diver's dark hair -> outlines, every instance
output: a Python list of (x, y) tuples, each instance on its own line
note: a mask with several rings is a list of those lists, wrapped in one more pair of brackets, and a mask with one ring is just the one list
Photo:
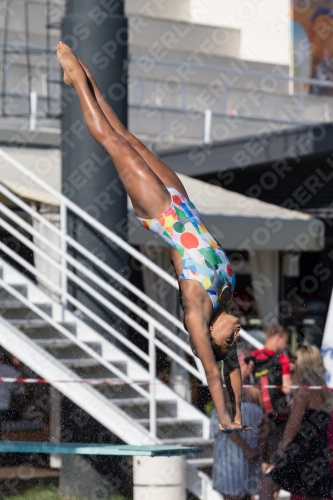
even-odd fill
[[(215, 343), (214, 339), (211, 336), (211, 342), (214, 355), (215, 361), (218, 362), (225, 360), (226, 356), (226, 354), (222, 354), (221, 349), (219, 345)], [(200, 359), (193, 342), (190, 335), (189, 334), (188, 340), (192, 351), (195, 356)]]

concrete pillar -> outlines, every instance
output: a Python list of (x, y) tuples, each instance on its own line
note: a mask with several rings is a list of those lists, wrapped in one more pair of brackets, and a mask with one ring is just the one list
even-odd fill
[[(103, 148), (93, 139), (85, 125), (79, 101), (74, 89), (63, 85), (62, 92), (62, 138), (61, 142), (62, 162), (62, 192), (81, 208), (123, 239), (127, 239), (127, 196), (113, 163)], [(123, 124), (127, 127), (127, 20), (124, 14), (124, 0), (105, 0), (98, 2), (94, 0), (66, 0), (66, 9), (62, 24), (62, 40), (69, 45), (91, 70), (101, 91)], [(127, 253), (103, 238), (96, 229), (68, 211), (68, 234), (105, 263), (127, 278), (130, 272)], [(109, 323), (114, 323), (119, 319), (93, 297), (73, 283), (69, 283), (69, 292), (99, 317)], [(113, 284), (113, 280), (98, 268), (91, 265), (91, 270), (107, 283)], [(89, 281), (83, 273), (75, 272), (79, 277), (90, 284), (100, 293), (105, 296), (105, 292)], [(84, 264), (87, 260), (72, 249), (68, 249), (72, 256)], [(126, 323), (117, 324), (117, 329), (125, 335), (127, 330)], [(123, 308), (115, 299), (111, 299), (118, 307)], [(126, 293), (122, 288), (118, 288), (122, 293)]]
[(134, 489), (133, 500), (185, 500), (186, 496), (185, 461), (184, 457), (134, 457), (133, 468), (133, 477)]
[[(50, 441), (52, 442), (59, 443), (61, 440), (61, 394), (58, 390), (51, 386), (50, 389)], [(61, 455), (52, 453), (54, 454), (50, 454), (50, 468), (61, 468), (62, 463), (61, 460)]]

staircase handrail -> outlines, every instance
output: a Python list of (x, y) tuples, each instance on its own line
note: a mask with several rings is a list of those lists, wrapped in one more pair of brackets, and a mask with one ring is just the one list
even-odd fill
[[(151, 340), (149, 332), (100, 294), (80, 278), (67, 269), (66, 275), (88, 293), (99, 300), (99, 302), (119, 316), (143, 336), (150, 341)], [(135, 345), (100, 318), (72, 296), (66, 292), (66, 299), (88, 316), (124, 345), (134, 352), (146, 362), (150, 363), (150, 357), (143, 352)], [(205, 376), (198, 361), (197, 370), (156, 338), (153, 343), (203, 383), (206, 383)], [(2, 219), (0, 219), (0, 226), (15, 236), (20, 241), (29, 248), (41, 256), (60, 271), (62, 268), (60, 264), (52, 260), (50, 256), (45, 253), (32, 242), (26, 238)], [(143, 318), (152, 329), (159, 331), (176, 344), (189, 355), (194, 357), (188, 345), (167, 329), (152, 317), (146, 314), (142, 314)], [(54, 291), (59, 292), (61, 288), (51, 284)], [(124, 302), (124, 297), (120, 294), (117, 298)], [(91, 280), (93, 275), (88, 271), (87, 275)], [(30, 271), (34, 273), (33, 266), (30, 266)], [(21, 227), (26, 228), (25, 223), (21, 223)], [(11, 256), (15, 259), (14, 251)], [(82, 272), (82, 267), (77, 268)], [(2, 244), (0, 248), (6, 246)], [(70, 265), (75, 265), (72, 261)], [(98, 284), (103, 284), (99, 281)]]
[[(149, 259), (135, 249), (84, 211), (78, 207), (66, 197), (58, 192), (27, 169), (19, 162), (6, 153), (0, 147), (0, 155), (26, 176), (39, 185), (53, 196), (57, 197), (60, 200), (62, 212), (64, 211), (64, 207), (68, 208), (84, 219), (87, 223), (93, 225), (103, 234), (144, 264), (174, 287), (178, 289), (178, 282)], [(90, 253), (89, 259), (124, 285), (143, 300), (151, 307), (182, 331), (187, 333), (180, 321), (162, 308), (133, 285), (123, 278), (94, 255)], [(38, 213), (21, 200), (4, 186), (0, 184), (0, 190), (15, 203), (32, 216), (52, 230), (61, 238), (68, 242), (87, 255), (87, 250), (67, 235), (64, 231), (57, 228)], [(200, 373), (200, 379), (204, 378), (202, 365), (192, 353), (188, 345), (172, 332), (155, 320), (153, 321), (154, 326), (193, 358), (198, 370)], [(35, 231), (36, 236), (49, 246), (63, 258), (65, 262), (70, 260), (68, 254), (54, 245), (46, 239), (43, 239), (39, 233)], [(259, 348), (263, 345), (242, 329), (241, 334), (245, 340), (249, 342), (254, 346)], [(16, 223), (23, 225), (25, 229), (32, 233), (34, 232), (32, 226), (25, 223), (23, 224), (22, 218), (16, 216)], [(12, 212), (5, 208), (8, 216), (15, 217)], [(63, 265), (61, 270), (65, 275), (69, 272)], [(78, 264), (75, 259), (71, 259), (71, 265), (77, 266)], [(129, 308), (133, 307), (133, 303), (130, 300)], [(142, 311), (138, 310), (138, 315), (142, 315)], [(100, 282), (100, 286), (104, 287), (104, 283)], [(152, 320), (152, 316), (146, 315)], [(83, 267), (83, 272), (87, 272)], [(97, 279), (94, 275), (93, 280)], [(64, 295), (64, 289), (61, 294)]]
[[(194, 356), (188, 344), (181, 339), (176, 335), (158, 322), (155, 318), (148, 314), (114, 288), (93, 273), (82, 264), (68, 254), (64, 252), (43, 236), (30, 225), (8, 208), (1, 202), (0, 207), (3, 213), (16, 224), (49, 247), (56, 253), (72, 266), (85, 275), (91, 280), (148, 323), (154, 325), (155, 329), (159, 331), (194, 359), (200, 374), (200, 379), (204, 380), (202, 369), (198, 361)], [(149, 337), (145, 329), (124, 312), (88, 285), (65, 266), (65, 268), (56, 262), (47, 254), (3, 220), (0, 220), (0, 226), (4, 227), (7, 231), (11, 233), (33, 251), (38, 254), (61, 272), (65, 273), (66, 279), (69, 278), (97, 299), (110, 310), (147, 338)], [(96, 256), (92, 255), (89, 257), (95, 265), (98, 260)], [(37, 212), (30, 210), (31, 215), (34, 216)], [(0, 192), (5, 192), (0, 185)]]
[(130, 385), (145, 398), (150, 399), (149, 392), (144, 389), (138, 384), (136, 383), (129, 377), (110, 362), (105, 360), (104, 358), (86, 344), (80, 340), (72, 333), (56, 321), (14, 288), (14, 287), (5, 282), (1, 277), (0, 279), (0, 286), (26, 306), (33, 312), (64, 336), (70, 340), (105, 367), (114, 373), (119, 378)]
[(19, 162), (13, 158), (0, 148), (0, 156), (9, 163), (31, 180), (40, 186), (57, 199), (67, 208), (76, 214), (86, 222), (91, 225), (101, 233), (140, 262), (166, 281), (175, 288), (178, 289), (178, 284), (177, 280), (171, 277), (168, 273), (163, 270), (121, 238), (83, 210), (65, 196), (40, 179), (33, 173), (28, 170)]
[[(33, 266), (21, 257), (11, 250), (11, 249), (1, 242), (0, 243), (0, 250), (7, 254), (8, 256), (22, 266), (39, 280), (43, 282), (54, 291), (60, 294), (62, 289), (47, 278)], [(107, 325), (113, 336), (127, 347), (131, 349), (141, 358), (148, 363), (150, 358), (141, 351), (126, 338), (113, 329), (111, 325)], [(103, 323), (103, 325), (99, 325), (104, 327), (107, 323)], [(76, 303), (72, 302), (76, 308)], [(69, 297), (73, 297), (70, 294)]]
[[(0, 202), (1, 211), (11, 220), (48, 246), (69, 264), (74, 267), (80, 272), (84, 274), (91, 280), (106, 291), (124, 305), (147, 322), (151, 321), (155, 327), (165, 334), (169, 339), (176, 343), (189, 354), (191, 354), (190, 347), (183, 341), (177, 337), (172, 339), (174, 334), (170, 332), (154, 318), (148, 314), (110, 285), (106, 283), (83, 265), (67, 253), (63, 252), (60, 248), (56, 246), (49, 240), (43, 236), (29, 224), (6, 207)], [(24, 243), (34, 251), (38, 253), (61, 271), (63, 270), (62, 266), (54, 261), (49, 255), (31, 242), (25, 238)], [(79, 286), (84, 286), (88, 291), (92, 288), (75, 275), (66, 267), (64, 271), (69, 279), (79, 282)], [(108, 305), (109, 309), (116, 313), (126, 321), (126, 314), (118, 308), (112, 303), (108, 301)], [(99, 259), (91, 253), (90, 257), (92, 264), (98, 264)], [(4, 221), (0, 221), (0, 223), (6, 230), (10, 231), (12, 227)], [(106, 300), (94, 289), (94, 294), (96, 298)], [(11, 231), (14, 232), (16, 237), (20, 235), (15, 229)], [(73, 241), (69, 237), (68, 241)], [(78, 249), (81, 245), (77, 245)]]
[[(197, 370), (171, 349), (155, 337), (154, 344), (204, 384), (207, 382), (199, 361), (194, 356), (187, 343), (182, 340), (152, 317), (143, 311), (117, 291), (97, 277), (89, 270), (70, 256), (65, 255), (66, 260), (79, 271), (85, 274), (90, 280), (94, 281), (106, 291), (113, 294), (117, 299), (147, 322), (151, 327), (160, 332), (179, 347), (196, 362)], [(146, 330), (134, 320), (95, 290), (80, 278), (68, 269), (66, 269), (66, 276), (76, 283), (88, 293), (98, 299), (100, 303), (116, 314), (120, 317), (148, 340), (150, 339), (149, 331)], [(66, 293), (66, 299), (97, 323), (114, 337), (128, 348), (134, 352), (144, 361), (148, 363), (150, 358), (134, 344), (93, 313), (80, 302), (73, 298), (70, 294)], [(41, 256), (60, 271), (62, 270), (62, 266), (56, 262), (47, 254), (3, 220), (0, 220), (0, 226), (12, 234), (29, 248)], [(59, 254), (62, 255), (61, 250), (43, 237), (28, 224), (0, 203), (1, 210), (18, 225), (48, 245)], [(0, 242), (0, 248), (12, 258), (22, 265), (39, 279), (41, 275), (34, 266), (27, 263), (4, 245)], [(43, 281), (47, 283), (55, 292), (61, 293), (61, 288), (43, 277)], [(249, 340), (256, 343), (256, 347), (261, 347), (260, 343), (247, 334), (247, 332), (243, 332), (245, 337), (249, 336)]]
[[(116, 271), (105, 263), (68, 235), (64, 236), (63, 232), (23, 201), (1, 183), (0, 184), (0, 192), (27, 213), (51, 230), (60, 238), (64, 237), (67, 243), (89, 259), (102, 270), (118, 281), (122, 285), (142, 300), (149, 306), (179, 329), (187, 334), (181, 321), (179, 320), (150, 298), (128, 280), (126, 279)], [(59, 253), (59, 248), (58, 248), (53, 245), (51, 249)], [(50, 241), (46, 240), (43, 242), (50, 246), (51, 246)], [(61, 255), (65, 255), (62, 252)]]

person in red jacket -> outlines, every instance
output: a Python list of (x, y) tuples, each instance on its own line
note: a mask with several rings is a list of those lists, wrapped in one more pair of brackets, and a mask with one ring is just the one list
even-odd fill
[[(292, 382), (289, 358), (283, 352), (287, 345), (289, 334), (282, 325), (273, 325), (266, 330), (266, 339), (264, 348), (251, 352), (254, 359), (254, 375), (255, 383), (260, 386), (265, 414), (267, 418), (268, 430), (263, 456), (263, 475), (274, 465), (274, 456), (282, 436), (289, 412), (288, 396)], [(279, 488), (269, 476), (264, 477), (259, 488), (259, 498), (267, 500), (278, 497)], [(275, 388), (267, 388), (271, 385), (278, 386)]]

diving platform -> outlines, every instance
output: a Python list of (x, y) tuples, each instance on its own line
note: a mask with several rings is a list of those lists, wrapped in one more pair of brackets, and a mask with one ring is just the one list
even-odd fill
[(14, 441), (0, 441), (0, 453), (7, 453), (11, 452), (18, 453), (32, 453), (84, 455), (126, 456), (168, 457), (192, 455), (203, 453), (200, 448), (182, 446), (178, 445), (144, 445), (140, 446), (134, 445), (120, 445), (85, 443), (65, 443)]

